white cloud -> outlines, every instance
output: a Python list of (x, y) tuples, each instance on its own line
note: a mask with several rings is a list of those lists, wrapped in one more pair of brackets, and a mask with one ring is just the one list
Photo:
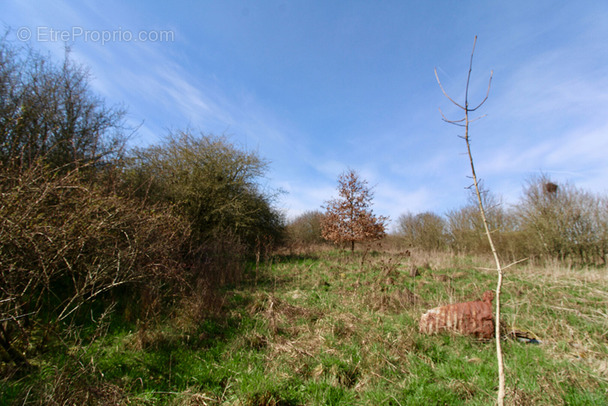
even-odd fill
[(337, 196), (336, 188), (328, 185), (314, 186), (307, 186), (302, 184), (282, 183), (281, 185), (288, 193), (281, 197), (279, 204), (280, 208), (285, 211), (288, 218), (292, 219), (307, 211), (314, 210), (318, 210), (322, 211), (322, 205), (328, 200)]
[(402, 214), (408, 212), (417, 212), (426, 211), (436, 206), (433, 202), (435, 193), (424, 186), (409, 190), (402, 186), (391, 182), (384, 182), (376, 187), (374, 195), (374, 211), (381, 214), (390, 216), (393, 223)]

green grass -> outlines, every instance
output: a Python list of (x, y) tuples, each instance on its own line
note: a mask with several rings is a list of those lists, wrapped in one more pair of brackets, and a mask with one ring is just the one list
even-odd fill
[[(49, 399), (85, 399), (88, 404), (102, 404), (110, 398), (124, 404), (217, 405), (486, 405), (494, 402), (497, 384), (494, 341), (481, 342), (472, 338), (449, 334), (429, 336), (418, 334), (418, 321), (424, 310), (438, 305), (479, 298), (485, 290), (494, 289), (495, 273), (479, 269), (487, 264), (474, 258), (452, 258), (442, 255), (409, 258), (389, 253), (371, 253), (365, 257), (334, 251), (306, 256), (275, 256), (256, 277), (226, 291), (222, 313), (194, 320), (179, 314), (146, 327), (119, 323), (96, 341), (73, 349), (70, 357), (57, 351), (36, 356), (36, 371), (27, 376), (4, 378), (0, 383), (0, 403), (42, 404), (44, 391)], [(569, 269), (526, 266), (510, 269), (506, 275), (503, 300), (504, 328), (530, 331), (543, 343), (536, 346), (507, 339), (503, 343), (507, 380), (507, 404), (564, 405), (605, 404), (608, 397), (608, 305), (608, 276), (605, 269)], [(411, 260), (429, 263), (419, 276), (411, 277), (408, 270)]]

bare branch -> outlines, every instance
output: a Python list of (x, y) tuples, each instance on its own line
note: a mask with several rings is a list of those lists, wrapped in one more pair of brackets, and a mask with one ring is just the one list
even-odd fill
[(484, 114), (484, 115), (477, 117), (475, 119), (471, 119), (470, 118), (469, 123), (472, 123), (488, 116)]
[(443, 87), (437, 73), (437, 69), (435, 68), (434, 70), (436, 79), (445, 97), (447, 98), (454, 104), (460, 108), (464, 110), (465, 108), (452, 99), (447, 93)]
[(469, 70), (468, 72), (466, 85), (465, 92), (465, 109), (466, 111), (470, 111), (468, 108), (468, 95), (470, 80), (472, 69), (473, 58), (477, 40), (477, 34), (474, 39), (473, 49), (472, 50), (470, 58)]
[(10, 317), (2, 319), (0, 319), (0, 323), (3, 322), (8, 321), (15, 320), (29, 316), (36, 313), (37, 312), (29, 312), (29, 313), (16, 316), (12, 316), (12, 314)]
[(491, 85), (493, 74), (493, 69), (490, 74), (490, 76), (487, 91), (485, 98), (481, 101), (481, 103), (474, 108), (468, 110), (472, 112), (476, 110), (482, 106), (485, 103), (489, 96)]
[[(473, 48), (471, 53), (470, 62), (465, 91), (465, 102), (464, 106), (463, 106), (450, 97), (445, 90), (438, 76), (437, 68), (434, 69), (435, 76), (441, 90), (445, 97), (449, 100), (455, 105), (466, 112), (473, 112), (480, 108), (487, 100), (489, 97), (493, 75), (493, 71), (490, 72), (490, 76), (487, 89), (486, 94), (483, 100), (474, 108), (470, 108), (468, 104), (468, 95), (470, 84), (470, 79), (472, 71), (473, 58), (477, 40), (477, 36), (475, 36)], [(447, 120), (443, 114), (441, 113), (445, 121), (451, 124), (454, 124), (465, 120), (467, 118), (460, 120)], [(469, 120), (469, 122), (475, 121), (479, 118), (473, 120)]]
[(466, 125), (464, 124), (459, 124), (465, 121), (465, 119), (464, 118), (460, 120), (450, 120), (445, 116), (440, 108), (439, 109), (439, 110), (442, 116), (442, 120), (450, 124), (451, 124), (458, 126), (463, 127)]
[[(519, 260), (518, 260), (506, 266), (503, 266), (502, 269), (503, 271), (513, 266), (526, 261), (530, 258), (524, 258)], [(476, 267), (476, 269), (486, 271), (492, 271), (496, 272), (497, 270), (496, 268)]]
[(526, 261), (530, 258), (524, 258), (519, 260), (518, 260), (508, 265), (503, 267), (503, 270), (505, 270), (513, 266)]

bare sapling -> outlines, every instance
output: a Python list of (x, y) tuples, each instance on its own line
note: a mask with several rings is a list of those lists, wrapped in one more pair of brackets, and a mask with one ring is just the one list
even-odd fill
[(500, 406), (504, 405), (505, 391), (505, 379), (503, 357), (501, 344), (500, 329), (501, 290), (503, 277), (503, 268), (493, 241), (484, 206), (470, 145), (469, 130), (469, 124), (484, 116), (471, 119), (468, 114), (477, 111), (488, 99), (492, 81), (493, 71), (491, 72), (485, 97), (481, 102), (474, 107), (470, 107), (468, 97), (473, 58), (477, 37), (476, 35), (471, 55), (465, 91), (464, 105), (460, 104), (449, 96), (443, 87), (437, 73), (437, 69), (434, 70), (437, 81), (445, 97), (464, 112), (464, 118), (457, 120), (448, 120), (440, 109), (443, 120), (448, 123), (465, 128), (465, 136), (458, 136), (464, 139), (467, 149), (476, 196), (485, 231), (495, 262), (498, 275), (496, 291), (495, 337), (498, 369), (499, 383), (497, 398), (497, 404)]

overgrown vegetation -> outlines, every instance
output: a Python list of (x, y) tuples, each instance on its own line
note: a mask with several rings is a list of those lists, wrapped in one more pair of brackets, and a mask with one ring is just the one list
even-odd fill
[[(143, 206), (136, 201), (112, 194), (96, 183), (83, 180), (77, 169), (63, 174), (40, 165), (17, 174), (7, 170), (0, 175), (3, 202), (0, 208), (0, 277), (2, 282), (0, 306), (3, 322), (0, 332), (0, 342), (15, 365), (26, 366), (29, 354), (45, 350), (44, 342), (33, 342), (32, 334), (43, 333), (45, 341), (50, 334), (62, 336), (61, 328), (77, 323), (78, 310), (87, 303), (96, 302), (108, 307), (111, 303), (109, 292), (118, 288), (135, 291), (134, 287), (127, 289), (123, 285), (152, 280), (158, 283), (180, 269), (180, 248), (189, 237), (189, 228), (186, 222), (165, 210)], [(154, 283), (149, 283), (149, 288), (154, 290)]]
[(202, 134), (197, 136), (185, 131), (168, 135), (162, 144), (133, 151), (124, 171), (124, 176), (128, 189), (136, 191), (137, 196), (150, 203), (169, 203), (175, 206), (180, 214), (189, 219), (197, 242), (203, 242), (211, 238), (215, 239), (227, 234), (237, 238), (250, 247), (255, 245), (256, 241), (265, 236), (278, 240), (282, 225), (280, 214), (271, 207), (272, 195), (263, 193), (259, 183), (267, 168), (267, 163), (253, 152), (242, 150), (231, 144), (227, 138)]
[(31, 50), (15, 47), (4, 38), (0, 38), (0, 161), (3, 170), (21, 171), (42, 161), (46, 166), (68, 170), (78, 165), (100, 164), (117, 158), (124, 146), (125, 141), (123, 120), (125, 112), (121, 107), (107, 107), (102, 99), (96, 96), (89, 88), (89, 75), (88, 70), (72, 61), (68, 51), (61, 65)]
[[(487, 404), (493, 399), (495, 360), (491, 345), (464, 337), (445, 335), (428, 337), (417, 333), (417, 320), (428, 306), (475, 299), (492, 285), (493, 273), (484, 271), (487, 260), (470, 254), (482, 253), (483, 235), (468, 208), (441, 216), (429, 213), (402, 216), (403, 238), (382, 237), (384, 220), (362, 212), (363, 224), (372, 227), (347, 241), (354, 254), (328, 248), (322, 237), (323, 212), (309, 211), (287, 224), (273, 205), (274, 194), (262, 184), (268, 164), (254, 153), (235, 146), (225, 137), (180, 130), (166, 135), (160, 144), (136, 149), (127, 149), (122, 107), (109, 107), (89, 90), (87, 70), (66, 58), (62, 65), (1, 40), (0, 57), (0, 404), (49, 405), (80, 404), (183, 405), (418, 404), (432, 400), (439, 404)], [(504, 338), (509, 384), (507, 400), (514, 404), (601, 404), (608, 394), (605, 305), (608, 299), (605, 271), (570, 266), (606, 262), (607, 200), (542, 176), (531, 180), (519, 206), (503, 210), (489, 192), (483, 193), (500, 250), (517, 259), (524, 253), (537, 260), (508, 272), (504, 306), (504, 335), (522, 329), (542, 342), (538, 346)], [(370, 205), (368, 190), (353, 182), (353, 201)], [(354, 241), (377, 240), (355, 252)]]
[(287, 241), (288, 245), (299, 247), (299, 248), (323, 244), (325, 241), (322, 236), (322, 222), (324, 215), (321, 211), (307, 211), (287, 223), (286, 227)]
[(3, 376), (14, 377), (42, 372), (41, 355), (52, 351), (69, 358), (82, 342), (99, 336), (106, 320), (136, 321), (145, 326), (160, 317), (185, 310), (200, 322), (214, 307), (218, 287), (241, 279), (247, 259), (254, 257), (248, 251), (263, 242), (265, 250), (281, 238), (283, 218), (271, 205), (273, 196), (265, 191), (259, 182), (264, 173), (265, 163), (253, 153), (234, 147), (226, 138), (186, 133), (170, 134), (163, 145), (127, 151), (122, 109), (109, 107), (89, 90), (87, 70), (72, 62), (67, 54), (63, 64), (56, 65), (48, 58), (27, 49), (18, 48), (3, 39), (0, 45), (0, 210), (0, 336)]

